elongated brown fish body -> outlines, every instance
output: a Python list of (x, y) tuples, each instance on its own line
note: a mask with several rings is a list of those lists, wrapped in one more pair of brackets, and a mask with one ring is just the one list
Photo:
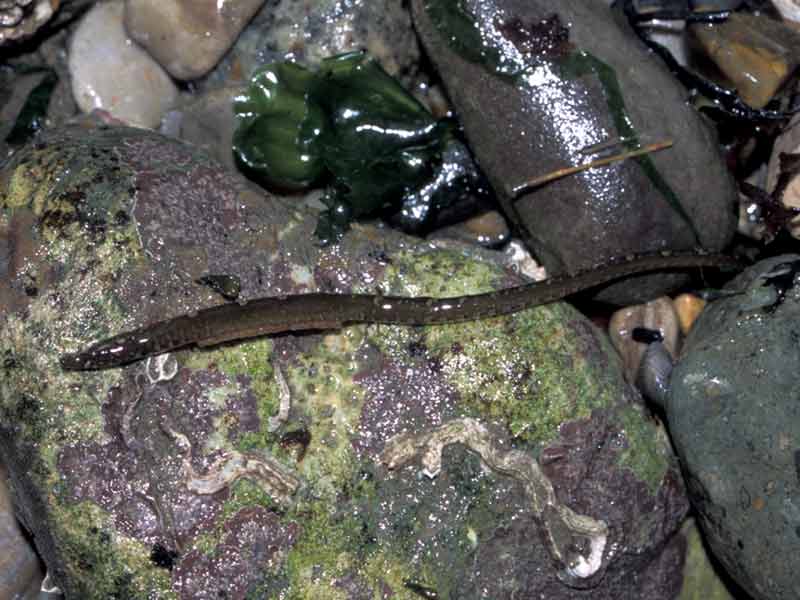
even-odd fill
[(97, 343), (79, 353), (62, 355), (60, 363), (65, 370), (95, 370), (120, 366), (155, 355), (191, 346), (203, 347), (272, 334), (305, 330), (333, 329), (356, 323), (376, 323), (415, 326), (462, 322), (514, 313), (527, 308), (556, 301), (576, 293), (635, 274), (661, 270), (706, 267), (723, 268), (736, 266), (736, 262), (725, 255), (698, 255), (649, 256), (606, 266), (569, 277), (528, 284), (481, 294), (448, 298), (382, 296), (378, 295), (313, 293), (281, 297), (269, 297), (251, 300), (244, 304), (232, 303), (201, 310), (192, 316), (186, 315), (125, 332)]

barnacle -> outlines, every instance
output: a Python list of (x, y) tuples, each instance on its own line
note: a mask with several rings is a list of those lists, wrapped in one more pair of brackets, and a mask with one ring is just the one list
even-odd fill
[(0, 45), (13, 40), (18, 40), (28, 37), (34, 33), (51, 18), (59, 6), (61, 0), (0, 0)]

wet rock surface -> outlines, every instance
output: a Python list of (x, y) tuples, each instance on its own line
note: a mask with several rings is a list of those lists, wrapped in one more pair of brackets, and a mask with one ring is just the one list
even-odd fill
[[(599, 2), (560, 2), (554, 15), (553, 3), (516, 0), (464, 1), (462, 10), (447, 2), (415, 0), (411, 4), (415, 23), (428, 54), (439, 71), (479, 163), (498, 194), (507, 215), (516, 215), (529, 233), (530, 246), (552, 275), (592, 267), (616, 256), (669, 249), (722, 248), (733, 234), (735, 192), (710, 130), (685, 102), (685, 93), (662, 65), (657, 63), (631, 31)], [(629, 136), (676, 142), (672, 149), (561, 179), (515, 197), (509, 188), (565, 166), (589, 162), (583, 151), (594, 145)], [(604, 291), (603, 300), (626, 303), (652, 298), (675, 285), (676, 278), (662, 276), (629, 281)]]
[(200, 148), (229, 169), (235, 169), (232, 147), (233, 134), (237, 124), (234, 116), (233, 105), (235, 97), (243, 92), (243, 88), (221, 88), (185, 102), (166, 114), (162, 123), (161, 132), (181, 139)]
[(682, 357), (673, 372), (666, 410), (672, 437), (683, 464), (691, 497), (710, 547), (732, 577), (757, 600), (784, 600), (800, 596), (798, 577), (800, 547), (800, 406), (797, 401), (800, 388), (800, 313), (799, 255), (786, 255), (762, 261), (729, 283), (726, 289), (737, 293), (714, 302), (703, 312), (685, 342)]
[(663, 430), (645, 416), (638, 395), (623, 381), (619, 363), (603, 334), (567, 304), (544, 305), (509, 317), (431, 328), (356, 326), (315, 335), (287, 335), (202, 351), (187, 351), (108, 371), (64, 374), (57, 357), (111, 333), (223, 302), (217, 292), (194, 282), (210, 272), (239, 278), (242, 298), (319, 291), (448, 296), (519, 284), (519, 277), (500, 268), (495, 253), (478, 249), (441, 249), (386, 230), (357, 225), (337, 247), (319, 248), (312, 239), (315, 217), (254, 189), (192, 147), (142, 130), (103, 127), (54, 130), (17, 154), (0, 175), (0, 370), (0, 450), (8, 459), (23, 522), (31, 529), (53, 579), (69, 597), (275, 597), (414, 597), (413, 584), (438, 591), (439, 597), (540, 598), (674, 598), (681, 584), (682, 547), (673, 538), (689, 505)]
[(14, 516), (9, 485), (8, 474), (4, 465), (0, 461), (0, 598), (25, 600), (36, 598), (43, 575), (40, 560)]

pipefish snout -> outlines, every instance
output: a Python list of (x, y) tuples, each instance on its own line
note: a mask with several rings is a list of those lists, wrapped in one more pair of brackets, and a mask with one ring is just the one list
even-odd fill
[(380, 295), (312, 293), (282, 297), (268, 297), (251, 300), (244, 304), (230, 303), (201, 310), (197, 313), (155, 323), (105, 339), (78, 353), (63, 355), (59, 361), (64, 370), (96, 370), (122, 366), (151, 356), (192, 346), (205, 347), (272, 334), (297, 331), (334, 329), (357, 323), (374, 323), (415, 326), (443, 324), (476, 320), (514, 313), (527, 308), (556, 301), (580, 292), (632, 275), (663, 270), (697, 268), (735, 268), (739, 266), (733, 258), (717, 254), (689, 254), (685, 255), (652, 255), (610, 264), (568, 277), (547, 280), (481, 294), (446, 298), (384, 296)]

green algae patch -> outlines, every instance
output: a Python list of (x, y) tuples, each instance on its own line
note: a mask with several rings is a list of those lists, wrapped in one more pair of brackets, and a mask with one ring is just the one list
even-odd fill
[(70, 586), (63, 590), (70, 597), (93, 598), (175, 598), (168, 571), (156, 567), (149, 559), (149, 549), (140, 543), (115, 533), (109, 515), (89, 501), (72, 504), (55, 507), (56, 515), (52, 522), (53, 536), (60, 550), (59, 554), (64, 562), (63, 568)]
[(670, 468), (672, 460), (669, 442), (663, 427), (657, 427), (646, 418), (641, 407), (637, 405), (627, 405), (618, 412), (615, 424), (621, 429), (628, 442), (627, 447), (619, 454), (618, 463), (620, 467), (628, 468), (635, 474), (638, 479), (646, 484), (653, 495), (657, 493), (664, 476)]
[(681, 534), (686, 540), (687, 546), (686, 557), (683, 568), (683, 583), (678, 600), (734, 600), (734, 596), (729, 591), (716, 572), (710, 561), (701, 537), (696, 521), (692, 517), (686, 521), (681, 529)]
[(349, 571), (360, 562), (356, 553), (360, 522), (348, 516), (332, 514), (331, 507), (324, 502), (314, 501), (308, 503), (302, 503), (286, 515), (302, 525), (302, 535), (289, 552), (286, 559), (286, 572), (290, 580), (291, 599), (320, 598), (335, 600), (347, 600), (347, 594), (342, 590), (338, 590), (332, 585), (335, 580)]
[(274, 371), (272, 365), (272, 355), (273, 345), (271, 340), (266, 337), (240, 343), (235, 346), (186, 353), (184, 362), (187, 367), (198, 369), (204, 369), (213, 363), (219, 371), (233, 378), (239, 375), (250, 376), (253, 386), (272, 387), (274, 380)]
[(274, 500), (271, 495), (258, 484), (246, 478), (243, 478), (236, 481), (231, 488), (230, 496), (223, 505), (222, 516), (223, 521), (233, 517), (240, 509), (256, 506), (260, 506), (269, 510), (274, 510), (280, 507)]
[(98, 398), (104, 397), (110, 386), (120, 378), (111, 371), (98, 376), (82, 378), (53, 369), (47, 364), (57, 352), (53, 347), (60, 342), (60, 336), (64, 334), (65, 321), (43, 316), (41, 309), (47, 303), (37, 302), (32, 305), (27, 319), (20, 319), (13, 315), (9, 316), (0, 330), (0, 345), (4, 350), (5, 359), (0, 378), (0, 419), (5, 426), (13, 426), (15, 442), (19, 447), (35, 448), (41, 480), (55, 483), (58, 479), (58, 452), (66, 444), (72, 444), (101, 439), (104, 435), (104, 420)]
[(121, 223), (114, 222), (131, 202), (134, 179), (133, 171), (121, 161), (118, 154), (113, 148), (113, 139), (105, 140), (98, 136), (68, 137), (68, 142), (63, 143), (59, 133), (51, 133), (50, 143), (29, 145), (15, 155), (7, 166), (0, 184), (0, 208), (18, 209), (28, 206), (39, 219), (44, 240), (63, 236), (66, 228), (74, 224), (96, 232), (110, 224), (116, 225)]
[(31, 206), (33, 197), (38, 188), (40, 178), (31, 173), (29, 168), (20, 165), (18, 168), (6, 173), (2, 180), (0, 180), (0, 208), (7, 209), (18, 209)]
[(302, 461), (298, 466), (299, 472), (319, 496), (334, 500), (342, 486), (353, 477), (358, 464), (351, 443), (353, 429), (359, 421), (364, 401), (364, 391), (353, 379), (357, 373), (358, 363), (353, 355), (360, 346), (364, 336), (362, 327), (349, 328), (341, 334), (328, 335), (310, 351), (298, 357), (296, 363), (286, 369), (286, 379), (291, 395), (293, 419), (297, 419), (307, 427), (310, 434), (310, 441)]
[(340, 578), (356, 575), (373, 590), (380, 590), (382, 586), (388, 586), (392, 591), (392, 597), (401, 600), (418, 600), (419, 596), (405, 586), (406, 582), (423, 579), (427, 581), (434, 581), (432, 572), (426, 568), (422, 574), (415, 568), (409, 566), (408, 560), (397, 556), (385, 544), (375, 543), (373, 533), (362, 518), (345, 508), (340, 511), (333, 509), (324, 502), (311, 501), (301, 503), (286, 516), (302, 526), (302, 535), (288, 553), (283, 574), (289, 582), (287, 598), (295, 599), (322, 598), (326, 600), (345, 600), (351, 596), (335, 585)]
[[(376, 588), (381, 583), (388, 585), (393, 591), (392, 597), (401, 600), (419, 600), (424, 597), (411, 588), (411, 584), (417, 583), (420, 587), (424, 586), (424, 582), (431, 582), (436, 581), (432, 567), (426, 568), (421, 573), (419, 569), (412, 569), (403, 561), (384, 552), (380, 551), (371, 554), (363, 562), (360, 572), (368, 581), (373, 582)], [(437, 589), (438, 598), (448, 598), (447, 594), (442, 590)]]
[(504, 274), (502, 268), (491, 262), (478, 260), (474, 252), (468, 249), (460, 250), (442, 248), (434, 251), (418, 252), (405, 251), (392, 256), (392, 263), (387, 266), (384, 279), (386, 287), (385, 293), (408, 296), (452, 297), (493, 291)]
[(608, 377), (590, 361), (592, 349), (587, 349), (566, 325), (580, 317), (567, 304), (551, 304), (520, 312), (515, 316), (428, 328), (426, 332), (426, 343), (432, 354), (440, 360), (447, 378), (459, 392), (468, 411), (475, 416), (490, 420), (502, 420), (516, 438), (534, 444), (545, 444), (557, 437), (559, 426), (566, 421), (590, 417), (592, 409), (613, 405), (623, 392), (619, 378)]
[[(115, 298), (104, 291), (103, 280), (115, 276), (123, 268), (123, 262), (110, 261), (83, 273), (71, 272), (57, 294), (39, 295), (30, 302), (24, 319), (13, 313), (7, 315), (0, 332), (0, 346), (5, 355), (14, 358), (7, 362), (0, 395), (0, 404), (6, 414), (16, 414), (25, 407), (19, 403), (26, 397), (35, 399), (38, 409), (5, 423), (16, 423), (24, 443), (40, 444), (40, 451), (51, 469), (55, 469), (56, 448), (85, 441), (97, 440), (103, 437), (105, 424), (101, 409), (101, 402), (121, 379), (121, 370), (110, 370), (91, 373), (65, 373), (57, 364), (57, 357), (64, 352), (85, 344), (87, 340), (106, 335), (113, 330), (124, 328), (125, 319)], [(62, 303), (80, 308), (64, 313)], [(109, 248), (103, 245), (96, 249), (104, 252)]]
[[(242, 343), (232, 347), (220, 348), (209, 350), (186, 352), (181, 355), (184, 367), (203, 371), (213, 365), (234, 382), (238, 382), (234, 388), (226, 387), (222, 392), (241, 394), (248, 388), (254, 395), (260, 425), (258, 431), (240, 432), (236, 438), (235, 449), (241, 452), (272, 451), (276, 449), (276, 436), (269, 432), (267, 428), (271, 418), (277, 414), (279, 409), (279, 391), (272, 359), (273, 343), (268, 337)], [(219, 425), (227, 429), (224, 419)]]
[[(523, 311), (511, 316), (419, 328), (375, 326), (372, 340), (389, 356), (405, 353), (410, 343), (422, 343), (432, 358), (440, 364), (447, 380), (460, 393), (464, 414), (504, 422), (516, 438), (534, 444), (544, 444), (558, 436), (558, 426), (566, 421), (590, 417), (592, 409), (614, 405), (623, 392), (619, 370), (613, 360), (613, 350), (579, 313), (565, 303), (554, 303)], [(442, 297), (476, 294), (494, 290), (504, 274), (500, 267), (469, 252), (445, 249), (422, 253), (402, 252), (387, 268), (388, 294)]]

